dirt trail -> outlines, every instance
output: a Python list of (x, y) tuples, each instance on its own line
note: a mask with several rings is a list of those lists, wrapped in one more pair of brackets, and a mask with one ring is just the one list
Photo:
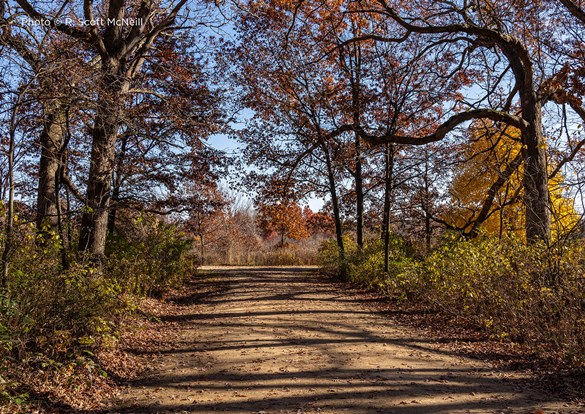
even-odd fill
[[(238, 268), (214, 270), (205, 281), (194, 283), (192, 296), (183, 298), (181, 314), (162, 317), (163, 321), (181, 323), (177, 338), (172, 349), (163, 350), (149, 376), (130, 383), (111, 413), (213, 413), (217, 412), (246, 413), (533, 413), (538, 411), (570, 413), (583, 412), (523, 387), (525, 380), (520, 374), (495, 372), (479, 362), (452, 356), (415, 332), (397, 326), (389, 319), (370, 310), (310, 269), (292, 268)], [(206, 283), (206, 294), (200, 294), (196, 284)]]

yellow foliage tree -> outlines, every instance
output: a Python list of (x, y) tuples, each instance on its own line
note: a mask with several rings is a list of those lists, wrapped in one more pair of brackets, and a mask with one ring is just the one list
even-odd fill
[[(456, 165), (450, 189), (451, 202), (444, 212), (442, 219), (454, 227), (472, 234), (480, 228), (489, 234), (502, 236), (506, 234), (514, 234), (519, 237), (523, 237), (525, 215), (522, 200), (523, 178), (522, 149), (519, 130), (511, 127), (500, 129), (490, 121), (473, 124), (470, 130), (470, 138), (461, 148), (462, 160)], [(580, 218), (574, 207), (574, 202), (566, 193), (563, 174), (557, 173), (549, 182), (549, 187), (552, 210), (552, 241), (557, 240), (568, 234), (576, 228)]]

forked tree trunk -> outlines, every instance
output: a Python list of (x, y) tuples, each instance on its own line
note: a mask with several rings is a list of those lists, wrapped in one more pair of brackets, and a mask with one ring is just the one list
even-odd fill
[(93, 258), (102, 258), (105, 254), (106, 239), (108, 226), (108, 216), (111, 196), (110, 192), (115, 160), (115, 147), (124, 104), (129, 85), (118, 73), (122, 73), (119, 62), (112, 59), (105, 71), (103, 88), (98, 99), (98, 104), (92, 136), (92, 149), (87, 194), (87, 205), (82, 217), (79, 250), (87, 253)]

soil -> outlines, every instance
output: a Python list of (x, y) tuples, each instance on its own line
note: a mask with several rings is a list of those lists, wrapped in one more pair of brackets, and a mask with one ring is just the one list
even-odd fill
[(547, 394), (532, 383), (529, 373), (497, 368), (479, 360), (462, 357), (427, 332), (405, 325), (367, 305), (362, 298), (347, 292), (312, 268), (239, 268), (208, 268), (191, 282), (186, 293), (176, 298), (158, 317), (158, 340), (151, 344), (129, 344), (127, 351), (147, 360), (150, 370), (126, 384), (118, 398), (112, 400), (99, 413), (214, 413), (218, 412), (267, 414), (284, 413), (585, 413), (585, 409)]

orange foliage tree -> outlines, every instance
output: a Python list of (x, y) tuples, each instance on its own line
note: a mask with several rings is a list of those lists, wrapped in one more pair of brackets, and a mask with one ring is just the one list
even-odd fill
[(257, 222), (264, 238), (270, 238), (277, 234), (280, 240), (278, 246), (283, 247), (287, 239), (299, 240), (310, 236), (306, 223), (302, 208), (298, 205), (298, 198), (289, 182), (275, 178), (274, 177), (260, 193), (257, 200), (257, 207), (258, 211)]

